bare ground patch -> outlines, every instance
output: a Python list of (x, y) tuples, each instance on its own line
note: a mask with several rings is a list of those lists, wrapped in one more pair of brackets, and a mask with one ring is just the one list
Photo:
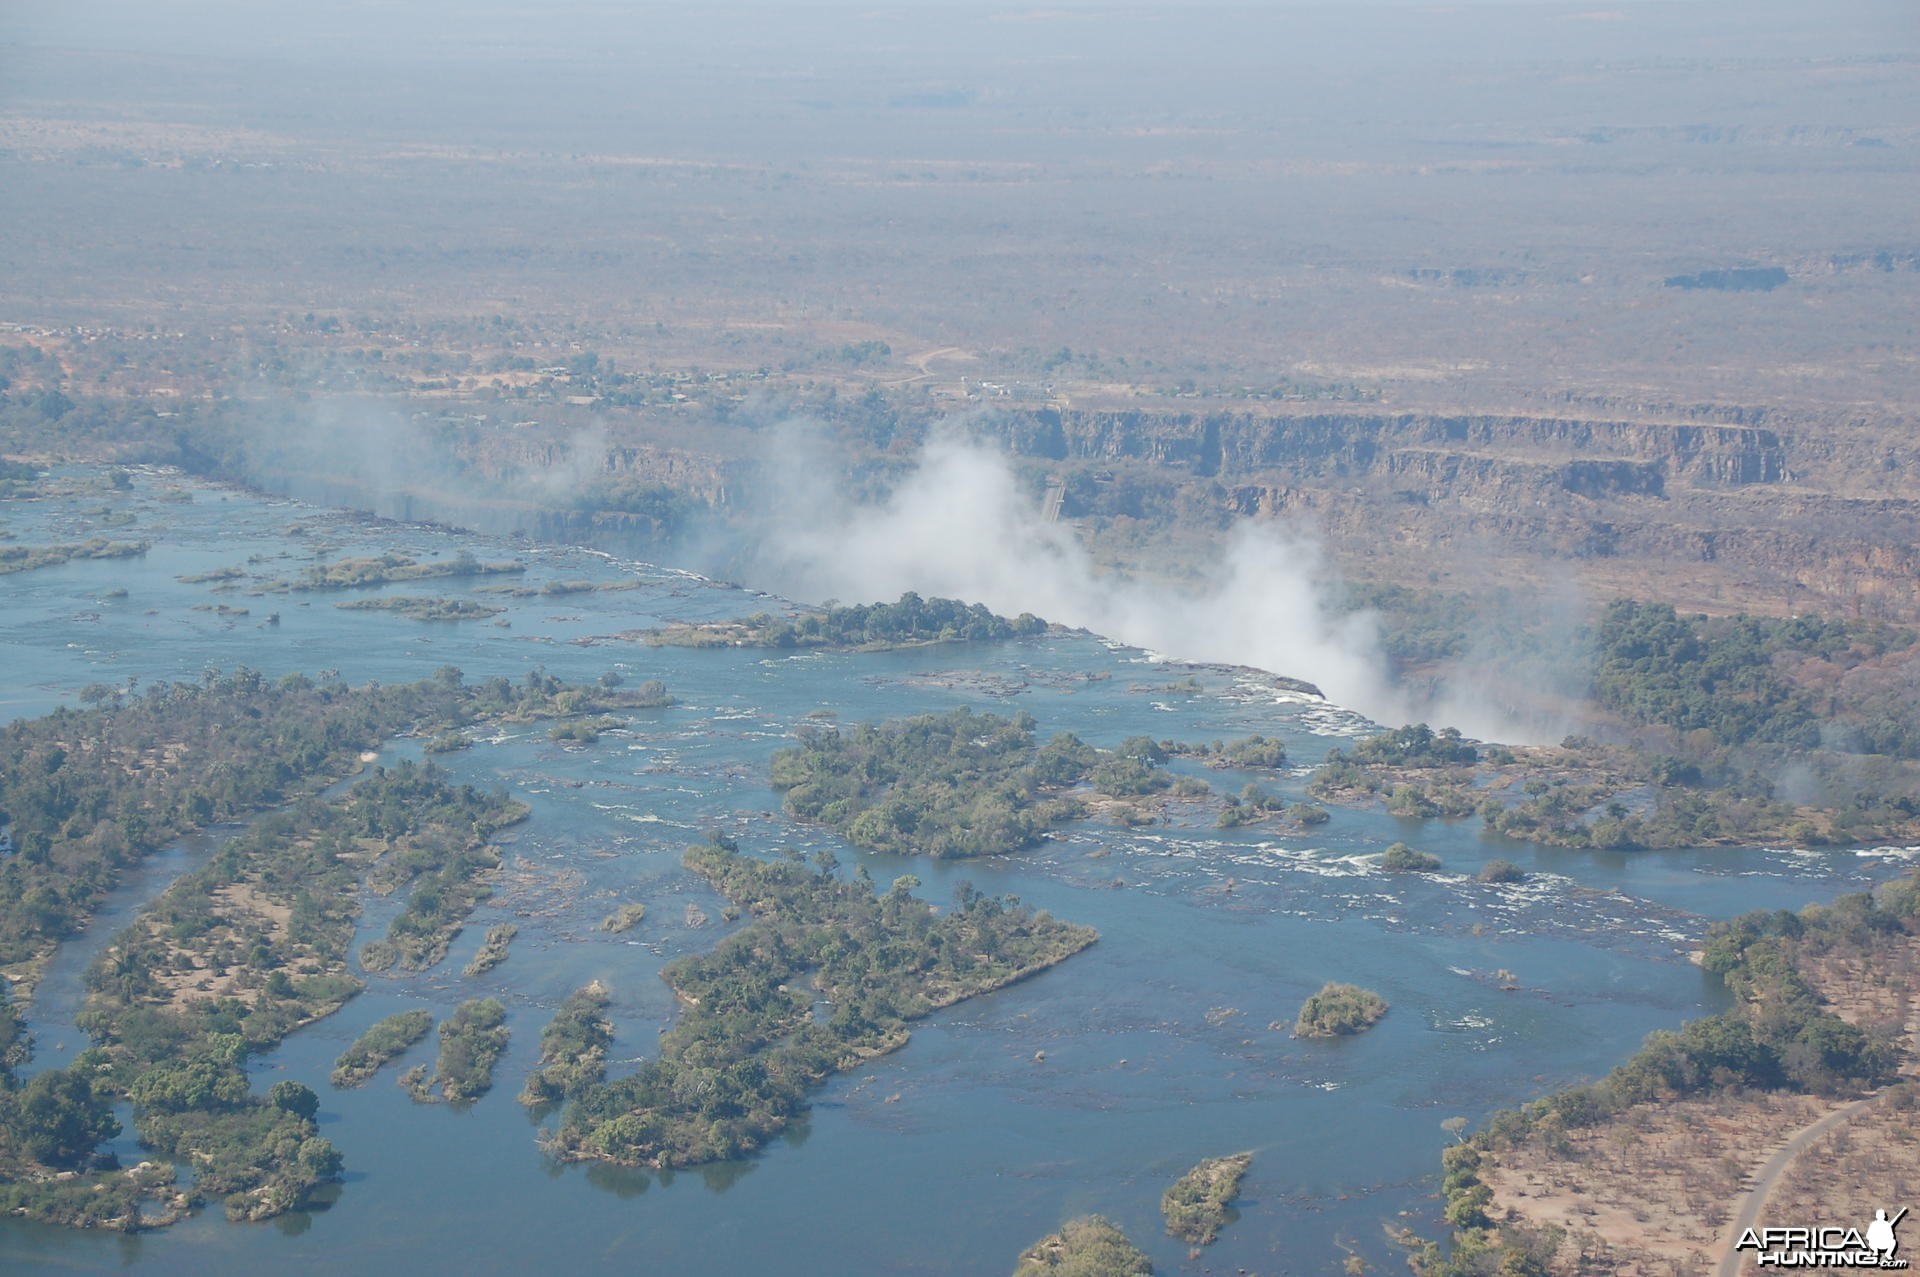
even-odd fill
[[(1873, 1102), (1780, 1093), (1734, 1093), (1639, 1105), (1596, 1127), (1558, 1132), (1490, 1153), (1479, 1177), (1495, 1196), (1489, 1213), (1526, 1226), (1558, 1228), (1567, 1234), (1552, 1267), (1557, 1277), (1684, 1277), (1715, 1272), (1732, 1245), (1729, 1224), (1754, 1194), (1761, 1225), (1866, 1224), (1875, 1208), (1904, 1206), (1920, 1178), (1920, 1139), (1915, 1082), (1905, 1080)], [(1910, 1054), (1920, 1041), (1915, 975), (1920, 973), (1920, 937), (1908, 937), (1866, 953), (1836, 951), (1802, 956), (1800, 969), (1837, 1015), (1863, 1028), (1898, 1035)], [(1851, 1109), (1838, 1125), (1792, 1156), (1774, 1182), (1759, 1182), (1760, 1171), (1796, 1134), (1824, 1117)], [(1761, 1271), (1744, 1259), (1736, 1270), (1743, 1276)]]

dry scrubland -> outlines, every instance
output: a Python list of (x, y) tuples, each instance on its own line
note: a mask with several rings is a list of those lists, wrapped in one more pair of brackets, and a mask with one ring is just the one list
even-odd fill
[[(1570, 1130), (1498, 1152), (1479, 1177), (1494, 1193), (1493, 1213), (1527, 1225), (1563, 1229), (1567, 1236), (1551, 1270), (1560, 1276), (1684, 1277), (1716, 1271), (1733, 1243), (1735, 1215), (1751, 1205), (1745, 1223), (1864, 1226), (1876, 1206), (1890, 1202), (1896, 1210), (1920, 1179), (1920, 1148), (1914, 1082), (1904, 1081), (1866, 1098), (1736, 1092), (1638, 1105), (1597, 1127)], [(1803, 960), (1802, 970), (1837, 1015), (1863, 1028), (1894, 1033), (1910, 1053), (1920, 1041), (1915, 992), (1920, 989), (1920, 939), (1911, 937), (1874, 955), (1832, 954)], [(1834, 1120), (1772, 1174), (1761, 1174), (1793, 1138), (1824, 1119)], [(1734, 1271), (1744, 1276), (1762, 1271), (1745, 1260)]]

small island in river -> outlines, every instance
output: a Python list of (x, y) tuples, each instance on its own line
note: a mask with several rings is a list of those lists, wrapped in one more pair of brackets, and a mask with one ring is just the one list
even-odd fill
[(909, 591), (894, 603), (837, 605), (782, 620), (766, 612), (731, 621), (673, 625), (644, 633), (645, 641), (656, 646), (713, 647), (747, 647), (871, 651), (949, 642), (996, 641), (1042, 634), (1049, 629), (1048, 623), (1027, 613), (1011, 620), (995, 614), (982, 605), (938, 597), (924, 598)]

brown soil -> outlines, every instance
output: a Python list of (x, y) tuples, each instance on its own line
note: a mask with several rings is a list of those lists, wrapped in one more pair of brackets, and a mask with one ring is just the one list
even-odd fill
[[(1907, 1103), (1910, 1083), (1868, 1102), (1782, 1094), (1729, 1094), (1638, 1106), (1605, 1125), (1491, 1154), (1480, 1176), (1494, 1194), (1493, 1216), (1529, 1226), (1560, 1228), (1568, 1235), (1554, 1263), (1556, 1277), (1607, 1273), (1623, 1277), (1687, 1277), (1715, 1272), (1733, 1245), (1729, 1224), (1756, 1197), (1759, 1224), (1847, 1224), (1862, 1228), (1877, 1207), (1899, 1208), (1920, 1178), (1920, 1135), (1910, 1120), (1889, 1120), (1889, 1109)], [(1802, 958), (1802, 970), (1839, 1016), (1868, 1029), (1888, 1028), (1901, 1034), (1909, 1051), (1919, 1044), (1915, 975), (1920, 972), (1920, 938), (1910, 938), (1870, 957), (1835, 955)], [(1804, 1127), (1847, 1109), (1837, 1125), (1788, 1158), (1778, 1176), (1761, 1177), (1762, 1170)], [(1728, 1272), (1759, 1273), (1749, 1259)]]
[[(258, 973), (240, 961), (232, 965), (209, 965), (203, 958), (174, 946), (172, 969), (154, 973), (154, 983), (166, 994), (164, 1005), (178, 1010), (197, 999), (238, 995), (258, 982)], [(238, 882), (219, 887), (214, 893), (217, 914), (228, 921), (207, 935), (209, 942), (244, 931), (258, 931), (270, 942), (277, 942), (284, 933), (291, 916), (291, 907), (267, 897), (254, 883)]]

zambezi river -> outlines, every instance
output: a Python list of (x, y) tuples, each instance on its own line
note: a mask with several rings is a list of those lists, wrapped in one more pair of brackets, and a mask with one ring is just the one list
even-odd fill
[[(423, 975), (371, 976), (368, 991), (251, 1064), (257, 1090), (297, 1078), (321, 1094), (320, 1122), (348, 1169), (309, 1209), (262, 1224), (230, 1225), (217, 1204), (170, 1228), (126, 1237), (0, 1220), (0, 1273), (428, 1276), (542, 1273), (863, 1275), (1008, 1273), (1021, 1250), (1074, 1216), (1099, 1212), (1123, 1227), (1164, 1273), (1326, 1273), (1355, 1253), (1383, 1273), (1404, 1263), (1390, 1231), (1442, 1235), (1436, 1191), (1444, 1128), (1608, 1070), (1653, 1031), (1723, 1007), (1726, 992), (1687, 960), (1710, 922), (1758, 907), (1796, 907), (1897, 877), (1908, 853), (1869, 849), (1588, 853), (1487, 839), (1476, 821), (1419, 823), (1342, 809), (1309, 833), (1214, 828), (1219, 802), (1190, 802), (1144, 828), (1078, 821), (1022, 854), (960, 862), (866, 854), (782, 814), (768, 759), (823, 710), (845, 725), (965, 707), (1033, 717), (1105, 748), (1140, 734), (1198, 743), (1259, 733), (1284, 738), (1292, 761), (1281, 777), (1172, 763), (1226, 795), (1253, 780), (1294, 800), (1323, 756), (1376, 725), (1249, 671), (1190, 667), (1087, 634), (846, 654), (648, 648), (631, 635), (647, 627), (789, 610), (789, 602), (603, 553), (371, 519), (147, 471), (120, 492), (75, 468), (70, 492), (0, 503), (0, 524), (15, 545), (146, 539), (143, 558), (70, 563), (0, 578), (0, 713), (11, 719), (74, 704), (86, 684), (198, 680), (210, 669), (410, 682), (451, 664), (475, 679), (543, 668), (570, 681), (664, 679), (676, 703), (630, 713), (593, 746), (552, 742), (544, 725), (507, 727), (440, 761), (461, 781), (510, 790), (533, 814), (501, 837), (505, 864), (447, 960)], [(514, 1101), (556, 1004), (592, 979), (611, 990), (615, 1076), (649, 1056), (676, 1013), (661, 966), (722, 939), (724, 901), (680, 865), (683, 848), (715, 829), (755, 853), (829, 848), (882, 883), (911, 872), (939, 905), (964, 881), (1099, 929), (1100, 942), (1051, 971), (919, 1021), (906, 1048), (834, 1078), (795, 1127), (752, 1159), (675, 1174), (553, 1163), (536, 1145), (541, 1122)], [(435, 1051), (430, 1037), (359, 1090), (328, 1087), (333, 1059), (374, 1020), (422, 1005), (440, 1016), (477, 995), (503, 999), (513, 1036), (490, 1093), (470, 1107), (414, 1104), (394, 1078)], [(211, 829), (147, 861), (58, 955), (31, 1009), (36, 1069), (63, 1063), (87, 1043), (73, 1026), (86, 967), (141, 905), (233, 831)], [(1255, 1154), (1235, 1219), (1198, 1260), (1163, 1231), (1161, 1193), (1199, 1159), (1241, 1151)], [(345, 592), (261, 592), (317, 562), (393, 552), (424, 561), (461, 554), (525, 563), (525, 576), (420, 581)], [(1297, 1040), (1287, 1031), (1305, 997), (1331, 979), (1376, 989), (1392, 1006), (1375, 1030), (1349, 1040)], [(435, 594), (505, 607), (491, 620), (427, 622), (333, 605), (380, 594)], [(491, 923), (519, 924), (508, 961), (479, 978), (460, 974)], [(1443, 874), (1387, 874), (1376, 862), (1396, 839), (1442, 857)], [(649, 907), (642, 924), (617, 936), (596, 929), (612, 908), (637, 899)], [(1473, 872), (1497, 855), (1529, 872), (1523, 884), (1479, 884)], [(370, 899), (355, 946), (384, 933), (397, 899)], [(483, 586), (629, 586), (516, 599)], [(385, 746), (380, 761), (420, 757), (419, 741)], [(123, 1110), (122, 1162), (141, 1160)]]

